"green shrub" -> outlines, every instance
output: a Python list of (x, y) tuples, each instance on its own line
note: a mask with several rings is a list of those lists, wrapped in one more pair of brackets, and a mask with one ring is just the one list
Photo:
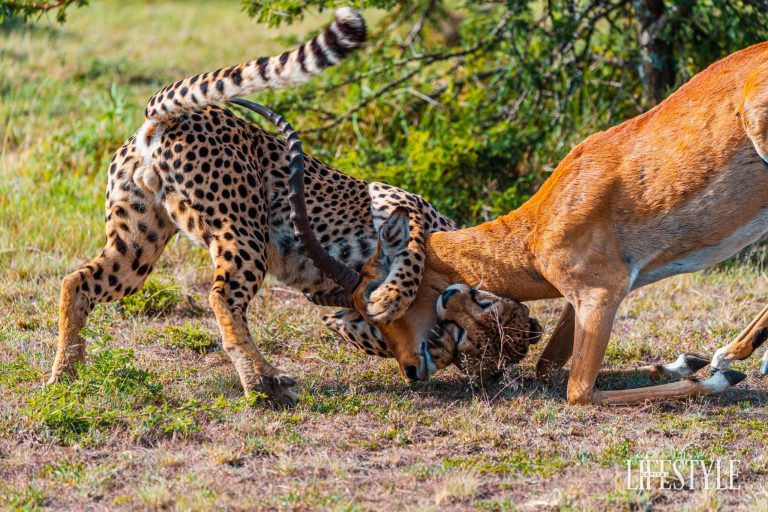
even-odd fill
[[(349, 174), (368, 180), (381, 180), (420, 194), (461, 224), (472, 224), (509, 212), (528, 198), (573, 146), (588, 136), (647, 110), (704, 67), (728, 54), (768, 38), (768, 14), (759, 2), (719, 0), (655, 2), (653, 10), (643, 2), (509, 0), (491, 3), (377, 0), (360, 0), (355, 7), (385, 10), (386, 16), (365, 12), (370, 26), (368, 44), (302, 88), (292, 88), (260, 96), (261, 100), (288, 118), (300, 132), (305, 146)], [(243, 0), (248, 14), (273, 25), (289, 23), (320, 11), (326, 20), (334, 3), (323, 0)]]
[(255, 392), (239, 399), (218, 398), (210, 404), (194, 400), (180, 403), (167, 396), (156, 374), (136, 367), (133, 352), (125, 349), (113, 349), (97, 347), (92, 353), (92, 360), (88, 365), (78, 367), (78, 375), (76, 379), (51, 385), (29, 398), (22, 412), (31, 420), (41, 423), (62, 443), (92, 443), (117, 428), (131, 429), (136, 436), (157, 435), (174, 433), (187, 434), (198, 429), (201, 420), (221, 420), (226, 412), (238, 411), (247, 406), (253, 405), (264, 396)]
[(121, 299), (120, 304), (123, 312), (129, 316), (135, 316), (142, 315), (151, 316), (163, 314), (170, 311), (180, 304), (181, 300), (181, 294), (179, 289), (174, 285), (150, 278), (139, 291), (132, 295)]
[(202, 353), (206, 353), (215, 349), (217, 343), (215, 337), (199, 325), (185, 323), (184, 327), (174, 326), (165, 327), (160, 334), (169, 347), (193, 350)]
[(30, 418), (40, 421), (51, 431), (64, 440), (79, 439), (95, 431), (104, 431), (116, 425), (124, 424), (128, 418), (137, 408), (162, 401), (162, 386), (150, 372), (136, 368), (133, 363), (134, 356), (132, 351), (121, 349), (105, 349), (98, 349), (92, 353), (92, 360), (89, 364), (78, 368), (78, 378), (71, 382), (61, 382), (47, 387), (42, 392), (31, 397), (25, 409)]

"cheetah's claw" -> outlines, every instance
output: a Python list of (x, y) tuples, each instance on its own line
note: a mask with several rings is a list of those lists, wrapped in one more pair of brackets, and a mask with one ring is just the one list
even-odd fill
[(292, 406), (297, 403), (298, 397), (293, 389), (297, 384), (296, 379), (290, 376), (284, 375), (279, 375), (275, 376), (261, 376), (262, 383), (261, 387), (263, 392), (267, 394), (269, 400), (280, 406)]

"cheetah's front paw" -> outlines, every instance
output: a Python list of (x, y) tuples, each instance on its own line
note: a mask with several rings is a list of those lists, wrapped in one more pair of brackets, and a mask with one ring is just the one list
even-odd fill
[(371, 320), (377, 323), (384, 323), (392, 321), (396, 319), (404, 313), (401, 311), (402, 299), (402, 290), (398, 287), (390, 284), (386, 284), (374, 291), (371, 295), (366, 307), (368, 316)]
[(297, 403), (298, 397), (294, 389), (297, 384), (296, 379), (290, 376), (281, 374), (274, 376), (261, 376), (261, 385), (259, 390), (267, 394), (269, 400), (274, 403), (281, 406), (292, 406)]

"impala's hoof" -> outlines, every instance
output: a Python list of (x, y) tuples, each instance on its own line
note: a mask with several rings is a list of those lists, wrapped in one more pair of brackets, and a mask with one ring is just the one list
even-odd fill
[(675, 362), (663, 366), (663, 371), (667, 376), (672, 377), (684, 378), (693, 375), (701, 369), (710, 364), (710, 360), (696, 353), (683, 353), (678, 356)]
[(694, 373), (705, 367), (710, 364), (710, 360), (702, 355), (693, 353), (683, 353), (684, 361), (685, 365)]
[(727, 380), (730, 386), (734, 386), (746, 379), (747, 375), (741, 372), (733, 370), (727, 370), (722, 372)]
[(721, 371), (715, 370), (710, 378), (702, 382), (707, 394), (716, 394), (721, 393), (743, 381), (747, 376), (746, 374), (733, 370), (727, 370)]
[(768, 375), (768, 357), (764, 357), (762, 361), (761, 368), (760, 372), (762, 376)]

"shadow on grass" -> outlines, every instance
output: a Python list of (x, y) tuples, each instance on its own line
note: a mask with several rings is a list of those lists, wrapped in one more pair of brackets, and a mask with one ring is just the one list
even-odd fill
[[(354, 388), (361, 393), (386, 397), (396, 396), (422, 399), (424, 407), (430, 407), (437, 403), (469, 402), (478, 399), (494, 403), (522, 397), (534, 399), (552, 399), (561, 401), (565, 399), (565, 391), (556, 386), (546, 386), (532, 376), (517, 376), (511, 381), (495, 379), (479, 384), (471, 384), (466, 380), (454, 375), (448, 375), (444, 377), (438, 377), (426, 382), (405, 383), (401, 382), (371, 382)], [(351, 388), (345, 385), (321, 385), (314, 387), (308, 391), (326, 394), (342, 394)]]
[[(379, 396), (383, 399), (394, 396), (420, 399), (413, 406), (418, 409), (426, 409), (439, 405), (453, 404), (463, 402), (481, 401), (501, 405), (507, 402), (525, 399), (536, 401), (547, 401), (566, 405), (566, 384), (545, 384), (532, 376), (518, 376), (510, 383), (499, 379), (479, 385), (472, 385), (460, 378), (448, 376), (447, 378), (436, 378), (427, 382), (409, 383), (371, 383), (354, 388), (360, 393)], [(715, 413), (724, 407), (735, 406), (748, 411), (768, 404), (768, 391), (746, 387), (742, 384), (721, 394), (691, 399), (699, 400), (701, 405)], [(597, 389), (633, 389), (652, 385), (648, 379), (614, 379), (601, 384), (599, 381)], [(689, 400), (681, 399), (662, 402), (649, 402), (654, 409), (669, 412), (683, 412), (691, 406)], [(330, 385), (313, 386), (309, 391), (326, 395), (344, 395), (350, 391), (350, 386)], [(646, 405), (620, 406), (608, 408), (615, 411), (638, 409)]]

